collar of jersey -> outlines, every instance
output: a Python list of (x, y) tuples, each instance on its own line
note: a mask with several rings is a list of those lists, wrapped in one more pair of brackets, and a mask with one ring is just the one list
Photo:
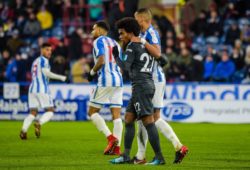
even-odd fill
[(39, 56), (42, 58), (47, 59), (45, 56), (41, 55)]

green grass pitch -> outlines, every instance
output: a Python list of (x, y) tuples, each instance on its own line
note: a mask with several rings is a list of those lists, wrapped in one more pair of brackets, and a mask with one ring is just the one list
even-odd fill
[[(190, 151), (181, 164), (176, 165), (172, 164), (174, 157), (174, 150), (170, 142), (169, 142), (160, 134), (162, 150), (167, 163), (163, 166), (159, 166), (155, 167), (142, 165), (112, 165), (108, 161), (115, 156), (104, 156), (103, 151), (106, 145), (106, 139), (94, 126), (91, 122), (50, 122), (42, 127), (41, 139), (36, 139), (34, 133), (34, 127), (31, 125), (28, 135), (28, 140), (24, 141), (20, 140), (18, 135), (23, 122), (18, 121), (0, 121), (0, 169), (84, 169), (88, 170), (93, 169), (110, 170), (117, 169), (121, 170), (128, 169), (180, 169), (250, 169), (250, 124), (210, 124), (202, 123), (198, 124), (184, 123), (170, 123), (173, 128), (183, 143), (189, 147)], [(154, 155), (150, 146), (148, 144), (147, 155), (147, 160), (151, 160)], [(137, 147), (135, 139), (131, 156), (135, 154)], [(109, 127), (112, 128), (112, 123), (108, 123)]]

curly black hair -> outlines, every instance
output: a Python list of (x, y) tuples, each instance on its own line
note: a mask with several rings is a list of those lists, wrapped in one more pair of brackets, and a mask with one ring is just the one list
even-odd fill
[(138, 23), (134, 18), (130, 17), (126, 17), (122, 19), (118, 21), (117, 20), (116, 27), (117, 25), (117, 29), (123, 29), (128, 33), (132, 33), (136, 36), (139, 36), (140, 32), (140, 27)]

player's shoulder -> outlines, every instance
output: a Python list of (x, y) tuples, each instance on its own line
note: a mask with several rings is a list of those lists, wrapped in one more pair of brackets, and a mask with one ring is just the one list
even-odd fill
[(151, 25), (147, 31), (146, 36), (146, 40), (151, 44), (160, 44), (160, 39), (158, 31)]
[(126, 51), (132, 52), (136, 47), (137, 45), (137, 43), (131, 42), (129, 42), (126, 47)]
[(151, 25), (147, 31), (148, 34), (146, 35), (153, 37), (155, 37), (159, 35), (158, 31)]
[(95, 45), (103, 43), (103, 41), (105, 38), (105, 36), (100, 36), (94, 40), (93, 43)]
[(142, 51), (145, 47), (142, 43), (132, 42), (130, 42), (127, 46), (126, 51), (131, 52), (136, 52), (137, 54), (138, 51)]
[(43, 62), (47, 59), (43, 56), (41, 55), (37, 57), (33, 62), (42, 62), (43, 60)]
[(141, 46), (142, 44), (143, 43), (135, 42), (129, 42), (127, 46), (127, 48), (137, 48)]
[(148, 32), (151, 33), (158, 33), (158, 31), (153, 27), (155, 26), (150, 25), (149, 29), (148, 27)]
[(49, 61), (48, 58), (47, 58), (44, 56), (40, 56), (39, 58), (41, 62), (48, 62)]
[(38, 59), (41, 66), (42, 67), (48, 67), (49, 65), (49, 59), (43, 56), (37, 57), (40, 59)]
[(114, 39), (110, 37), (108, 37), (111, 42), (115, 45), (120, 46), (120, 44)]
[(102, 40), (102, 36), (99, 37), (95, 39), (94, 40), (93, 42), (94, 44), (101, 40)]
[(136, 50), (140, 49), (144, 49), (145, 47), (142, 43), (138, 42), (132, 42), (129, 44), (129, 48), (130, 47)]
[(106, 36), (105, 37), (105, 41), (108, 45), (113, 46), (120, 46), (118, 42), (114, 39), (110, 37)]
[(32, 61), (34, 62), (38, 62), (36, 61), (40, 60), (40, 56), (38, 57), (37, 57)]

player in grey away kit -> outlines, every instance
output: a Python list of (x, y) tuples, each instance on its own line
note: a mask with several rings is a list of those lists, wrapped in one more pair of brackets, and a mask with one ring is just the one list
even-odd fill
[[(166, 83), (165, 76), (163, 70), (161, 66), (164, 62), (164, 58), (159, 56), (161, 56), (161, 48), (160, 37), (158, 31), (151, 25), (152, 19), (152, 14), (150, 10), (146, 8), (142, 8), (137, 10), (135, 14), (135, 18), (140, 26), (141, 28), (140, 38), (136, 37), (131, 40), (133, 42), (142, 42), (150, 55), (154, 57), (158, 61), (154, 63), (153, 72), (153, 78), (155, 86), (155, 93), (152, 102), (154, 106), (154, 118), (156, 126), (164, 136), (166, 138), (172, 143), (175, 149), (175, 158), (173, 163), (181, 163), (184, 158), (188, 152), (188, 147), (182, 144), (172, 128), (161, 116), (161, 111), (164, 106), (164, 95)], [(138, 136), (137, 134), (138, 150), (136, 155), (134, 158), (134, 164), (146, 164), (146, 147), (148, 136), (146, 130), (141, 121), (138, 121)]]
[(140, 31), (140, 27), (137, 22), (134, 18), (124, 18), (118, 21), (117, 25), (121, 41), (127, 45), (123, 56), (119, 56), (119, 47), (115, 46), (113, 49), (113, 55), (115, 56), (117, 64), (121, 67), (123, 71), (128, 71), (130, 79), (132, 83), (132, 96), (126, 109), (125, 120), (124, 153), (119, 157), (111, 160), (111, 163), (116, 164), (127, 163), (131, 163), (130, 156), (130, 152), (135, 133), (135, 119), (142, 120), (143, 124), (146, 128), (149, 137), (149, 141), (154, 151), (155, 155), (154, 159), (150, 162), (146, 164), (151, 165), (161, 165), (166, 163), (162, 155), (160, 145), (158, 132), (156, 127), (154, 123), (153, 112), (154, 112), (153, 107), (152, 99), (154, 95), (155, 89), (154, 83), (152, 77), (152, 70), (154, 63), (154, 58), (149, 55), (146, 50), (142, 43), (138, 43), (130, 42), (133, 37), (139, 36)]

